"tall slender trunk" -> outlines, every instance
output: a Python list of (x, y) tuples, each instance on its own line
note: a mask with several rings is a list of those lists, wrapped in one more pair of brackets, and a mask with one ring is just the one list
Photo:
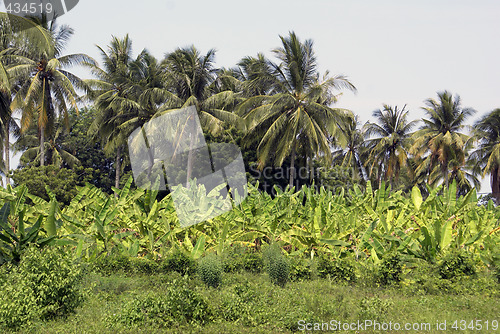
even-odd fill
[(41, 127), (40, 136), (40, 166), (44, 166), (45, 164), (45, 152), (44, 148), (45, 134), (45, 128), (43, 127)]
[(289, 187), (291, 188), (293, 187), (295, 172), (295, 160), (296, 156), (295, 147), (295, 143), (293, 143), (292, 146), (291, 159), (290, 170), (289, 183)]
[(500, 166), (498, 166), (492, 170), (490, 176), (491, 191), (497, 205), (500, 204)]
[[(115, 172), (115, 188), (119, 189), (120, 180), (121, 162), (121, 147), (118, 147), (116, 155)], [(115, 193), (115, 197), (116, 196), (119, 194)]]
[(445, 185), (446, 189), (449, 189), (449, 185), (448, 172), (448, 167), (446, 162), (444, 165), (443, 163), (443, 172), (445, 181)]
[(5, 159), (4, 157), (6, 176), (6, 185), (10, 184), (10, 179), (8, 176), (8, 174), (10, 170), (10, 132), (9, 122), (8, 121), (5, 127), (5, 140), (4, 145)]
[(189, 139), (190, 140), (188, 156), (187, 166), (186, 187), (189, 188), (190, 180), (192, 178), (192, 174), (194, 159), (193, 151), (194, 149), (194, 144), (195, 140), (194, 136), (197, 130), (196, 127), (196, 123), (194, 119), (190, 120), (191, 129)]
[(190, 180), (192, 176), (193, 162), (193, 156), (194, 142), (193, 135), (191, 132), (190, 137), (190, 143), (188, 155), (187, 167), (186, 186), (187, 187), (189, 188)]

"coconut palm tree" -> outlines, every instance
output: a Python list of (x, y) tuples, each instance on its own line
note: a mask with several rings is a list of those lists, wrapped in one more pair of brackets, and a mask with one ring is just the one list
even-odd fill
[(337, 136), (337, 142), (336, 149), (332, 151), (333, 164), (353, 169), (352, 175), (356, 176), (360, 179), (364, 180), (367, 174), (364, 165), (363, 161), (366, 154), (366, 129), (360, 128), (358, 116), (351, 115), (351, 117), (345, 117), (344, 121), (339, 123), (341, 135)]
[(410, 150), (410, 152), (418, 157), (423, 157), (421, 164), (417, 167), (416, 174), (424, 172), (430, 173), (438, 165), (443, 178), (444, 184), (448, 189), (449, 181), (449, 163), (451, 159), (458, 159), (465, 162), (465, 145), (470, 136), (462, 132), (466, 127), (463, 122), (470, 116), (475, 113), (474, 109), (461, 107), (460, 97), (457, 95), (454, 99), (449, 92), (445, 91), (438, 94), (438, 101), (431, 99), (426, 100), (427, 107), (423, 108), (429, 118), (423, 120), (423, 125), (420, 130), (416, 131), (414, 135), (414, 142)]
[[(65, 135), (67, 131), (63, 120), (60, 119), (55, 122), (55, 128), (54, 135), (44, 142), (47, 164), (56, 166), (57, 168), (68, 167), (72, 169), (81, 164), (80, 161), (72, 153), (65, 149), (68, 144), (64, 141), (68, 138)], [(20, 162), (24, 165), (31, 164), (35, 165), (40, 163), (41, 155), (37, 134), (37, 128), (32, 125), (31, 129), (25, 132), (14, 145), (15, 152), (23, 152), (20, 158)]]
[[(479, 190), (481, 185), (477, 176), (481, 174), (478, 164), (471, 156), (469, 152), (471, 151), (473, 144), (473, 140), (468, 140), (465, 145), (464, 150), (452, 151), (448, 161), (448, 167), (449, 171), (448, 175), (450, 183), (451, 182), (455, 181), (457, 186), (457, 196), (464, 195), (474, 188)], [(429, 175), (428, 177), (430, 185), (435, 185), (442, 181), (444, 177), (439, 166), (436, 165)]]
[(375, 170), (381, 169), (378, 174), (383, 177), (385, 181), (389, 181), (391, 188), (398, 181), (400, 170), (407, 165), (409, 155), (408, 151), (411, 145), (411, 130), (416, 125), (416, 121), (408, 121), (408, 112), (405, 108), (399, 109), (398, 106), (393, 107), (385, 104), (382, 109), (377, 110), (373, 112), (373, 116), (377, 121), (377, 123), (367, 123), (365, 126), (367, 136), (376, 136), (368, 141), (368, 145), (370, 153), (367, 162), (370, 166), (370, 175)]
[(44, 165), (46, 160), (45, 153), (45, 145), (46, 137), (53, 135), (55, 120), (61, 114), (67, 126), (69, 124), (68, 115), (68, 105), (78, 111), (77, 101), (78, 97), (76, 89), (88, 90), (84, 81), (65, 69), (69, 66), (76, 65), (96, 64), (92, 58), (84, 54), (60, 55), (63, 48), (73, 33), (72, 29), (65, 25), (58, 27), (55, 19), (48, 23), (43, 15), (41, 18), (32, 18), (36, 23), (47, 28), (53, 38), (53, 48), (47, 52), (42, 50), (38, 50), (25, 56), (22, 61), (11, 69), (20, 80), (20, 86), (12, 102), (12, 108), (22, 110), (21, 131), (26, 131), (30, 126), (32, 121), (36, 118), (39, 132), (40, 152), (40, 166)]
[(25, 61), (23, 55), (34, 50), (41, 50), (48, 53), (53, 47), (53, 38), (49, 31), (37, 24), (31, 20), (18, 16), (4, 13), (0, 13), (0, 123), (0, 138), (2, 143), (1, 147), (4, 154), (0, 160), (0, 164), (3, 166), (2, 170), (6, 177), (6, 184), (11, 183), (8, 174), (10, 167), (10, 137), (11, 133), (18, 134), (18, 128), (17, 124), (14, 120), (11, 107), (12, 95), (17, 89), (18, 80), (14, 67), (17, 63)]
[(478, 144), (477, 150), (472, 153), (472, 158), (476, 160), (478, 166), (482, 171), (483, 178), (486, 174), (490, 174), (490, 183), (492, 193), (497, 203), (500, 203), (500, 107), (490, 112), (475, 123), (474, 128), (474, 136)]
[[(170, 104), (161, 108), (160, 114), (167, 112), (173, 107), (177, 108), (195, 106), (197, 111), (201, 126), (203, 130), (213, 135), (221, 135), (225, 125), (231, 125), (243, 129), (243, 123), (238, 115), (232, 112), (236, 105), (243, 100), (240, 94), (230, 89), (226, 90), (221, 90), (217, 80), (218, 70), (214, 67), (215, 49), (209, 50), (204, 56), (193, 46), (186, 48), (180, 48), (166, 55), (164, 62), (166, 67), (167, 87), (178, 99), (173, 99)], [(187, 164), (187, 184), (191, 178), (193, 170), (194, 159), (192, 147), (190, 146)], [(189, 121), (193, 128), (189, 131), (191, 135), (189, 143), (193, 144), (194, 140), (193, 136), (196, 131), (194, 127), (196, 123), (193, 119)]]
[(259, 66), (254, 79), (250, 78), (249, 87), (257, 88), (259, 82), (265, 82), (270, 88), (263, 94), (248, 98), (239, 108), (239, 112), (247, 122), (248, 133), (245, 138), (248, 146), (258, 141), (258, 155), (259, 165), (261, 169), (271, 160), (275, 166), (281, 167), (285, 160), (290, 158), (290, 167), (289, 184), (291, 188), (294, 182), (295, 166), (299, 146), (306, 147), (310, 159), (319, 155), (324, 155), (327, 159), (331, 158), (329, 135), (335, 132), (336, 124), (345, 112), (329, 107), (337, 99), (332, 90), (339, 89), (356, 90), (351, 82), (344, 76), (329, 77), (328, 73), (321, 77), (318, 72), (316, 58), (313, 48), (312, 39), (301, 42), (294, 32), (290, 32), (289, 36), (285, 37), (281, 36), (282, 47), (272, 50), (280, 62), (276, 64), (269, 61), (265, 62), (257, 61)]
[(87, 97), (95, 102), (98, 113), (88, 132), (91, 137), (102, 142), (105, 151), (109, 156), (113, 152), (115, 156), (115, 187), (119, 188), (121, 168), (122, 170), (123, 150), (126, 140), (126, 136), (119, 126), (127, 119), (118, 116), (123, 112), (122, 108), (126, 102), (132, 102), (128, 98), (131, 79), (130, 66), (134, 60), (132, 54), (132, 42), (127, 34), (123, 39), (113, 36), (111, 42), (107, 48), (107, 51), (97, 45), (103, 60), (103, 65), (102, 69), (97, 63), (89, 66), (96, 79), (92, 79), (86, 80), (86, 84), (91, 88), (91, 92)]

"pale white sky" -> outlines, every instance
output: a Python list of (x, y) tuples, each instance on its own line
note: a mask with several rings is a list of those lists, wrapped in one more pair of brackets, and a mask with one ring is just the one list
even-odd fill
[[(332, 73), (346, 74), (359, 90), (357, 94), (346, 92), (338, 105), (352, 110), (360, 116), (363, 122), (369, 120), (372, 112), (384, 103), (401, 106), (407, 104), (412, 118), (421, 118), (424, 99), (436, 97), (436, 91), (448, 90), (461, 96), (463, 106), (475, 108), (478, 112), (474, 119), (500, 106), (500, 0), (423, 0), (415, 1), (377, 0), (294, 0), (254, 1), (218, 0), (207, 1), (191, 0), (148, 0), (142, 1), (120, 0), (80, 0), (79, 4), (70, 12), (59, 18), (59, 23), (67, 23), (75, 29), (75, 33), (67, 48), (66, 53), (84, 52), (101, 61), (95, 44), (105, 47), (113, 35), (122, 37), (129, 32), (136, 54), (146, 47), (158, 58), (176, 48), (193, 44), (204, 53), (211, 48), (217, 48), (216, 61), (218, 66), (231, 67), (243, 57), (261, 52), (271, 57), (270, 50), (280, 45), (279, 35), (285, 35), (293, 29), (301, 39), (313, 39), (321, 71), (328, 69)], [(481, 192), (489, 191), (489, 182), (484, 182)], [(85, 77), (86, 73), (77, 69), (76, 73)]]

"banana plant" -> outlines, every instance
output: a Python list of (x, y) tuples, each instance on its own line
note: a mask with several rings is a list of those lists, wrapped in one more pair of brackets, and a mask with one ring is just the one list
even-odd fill
[(41, 214), (35, 219), (27, 219), (29, 215), (27, 213), (29, 206), (25, 204), (27, 190), (25, 186), (21, 186), (14, 191), (9, 185), (6, 190), (0, 194), (0, 198), (5, 201), (0, 211), (0, 264), (7, 262), (18, 263), (23, 252), (29, 245), (33, 244), (40, 248), (49, 244), (55, 240), (56, 236), (56, 222), (55, 215), (57, 208), (57, 201), (51, 200), (49, 211), (47, 217)]

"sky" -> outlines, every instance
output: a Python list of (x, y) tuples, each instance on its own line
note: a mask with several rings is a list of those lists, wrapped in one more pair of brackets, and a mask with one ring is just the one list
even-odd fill
[[(135, 54), (146, 48), (159, 58), (179, 47), (194, 45), (204, 53), (213, 48), (217, 49), (216, 64), (220, 67), (233, 67), (242, 57), (256, 55), (259, 51), (272, 58), (271, 50), (281, 45), (279, 37), (293, 30), (302, 40), (313, 39), (320, 71), (346, 75), (358, 89), (357, 93), (345, 92), (337, 105), (358, 114), (362, 123), (370, 120), (372, 112), (386, 104), (402, 106), (406, 104), (412, 119), (419, 119), (425, 116), (421, 108), (427, 98), (437, 98), (437, 92), (446, 90), (461, 96), (462, 106), (475, 108), (477, 112), (469, 123), (500, 106), (500, 0), (423, 0), (415, 1), (377, 0), (294, 0), (254, 1), (220, 0), (204, 1), (146, 0), (142, 1), (120, 0), (81, 0), (75, 8), (58, 19), (59, 23), (71, 25), (75, 32), (64, 53), (85, 53), (101, 61), (96, 45), (106, 48), (113, 35), (122, 38), (127, 32), (132, 40)], [(75, 68), (75, 73), (83, 77), (90, 77), (89, 73)], [(483, 184), (481, 192), (490, 191), (487, 180)]]

